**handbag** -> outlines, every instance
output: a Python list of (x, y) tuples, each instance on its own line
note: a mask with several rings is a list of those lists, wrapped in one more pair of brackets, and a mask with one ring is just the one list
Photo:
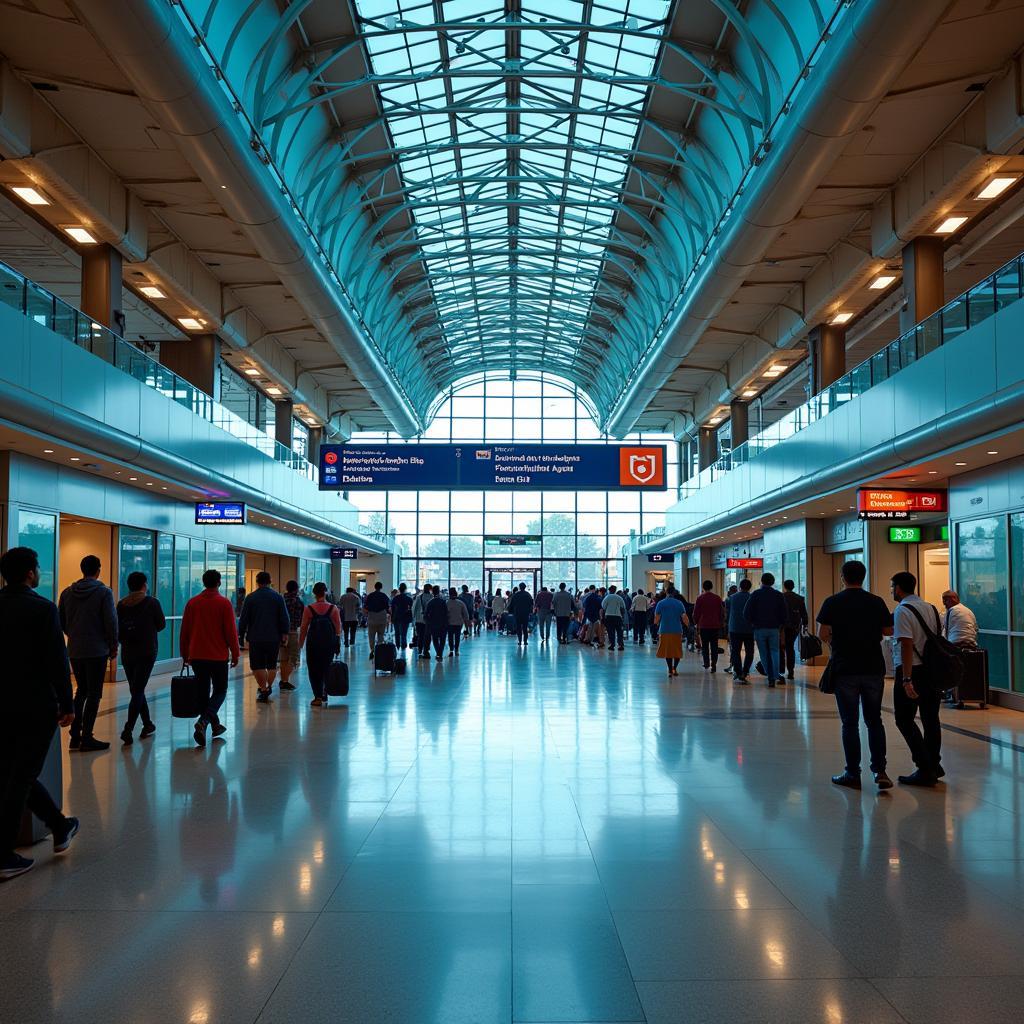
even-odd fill
[(835, 681), (832, 674), (832, 660), (830, 657), (822, 672), (818, 682), (818, 687), (821, 692), (827, 694), (835, 694)]
[(799, 641), (799, 652), (801, 661), (805, 662), (822, 655), (823, 649), (822, 643), (820, 639), (817, 635), (810, 633), (805, 630), (800, 634)]
[(171, 680), (171, 711), (173, 717), (189, 719), (198, 717), (205, 709), (205, 700), (201, 700), (199, 682), (190, 665), (185, 665), (180, 674), (173, 676)]

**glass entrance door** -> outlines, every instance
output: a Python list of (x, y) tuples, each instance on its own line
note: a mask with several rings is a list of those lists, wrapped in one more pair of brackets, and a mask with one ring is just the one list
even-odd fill
[(528, 590), (533, 594), (537, 594), (540, 570), (535, 567), (503, 567), (503, 568), (486, 568), (486, 584), (487, 592), (493, 595), (499, 588), (503, 593), (518, 588), (520, 583), (526, 583)]

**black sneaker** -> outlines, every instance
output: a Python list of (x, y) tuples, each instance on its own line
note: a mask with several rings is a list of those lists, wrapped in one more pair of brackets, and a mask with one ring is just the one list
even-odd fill
[(151, 722), (145, 725), (144, 725), (140, 733), (140, 738), (145, 739), (155, 734), (156, 728), (154, 723)]
[(257, 692), (256, 701), (259, 703), (269, 703), (269, 692), (261, 689)]
[(69, 740), (69, 750), (78, 750), (80, 747), (80, 738), (72, 736)]
[(940, 779), (945, 777), (946, 773), (943, 767), (939, 765), (935, 772), (936, 779)]
[(280, 690), (285, 691), (293, 691), (296, 689), (295, 685), (289, 682), (281, 681), (279, 685)]
[(120, 735), (121, 740), (124, 746), (129, 746), (133, 744), (133, 734), (126, 724)]
[(854, 775), (846, 771), (842, 773), (831, 777), (832, 783), (838, 786), (854, 789), (861, 790), (861, 780), (858, 775)]
[(54, 854), (61, 854), (67, 851), (80, 828), (80, 820), (76, 817), (66, 817), (66, 828), (64, 832), (60, 834), (55, 833), (53, 837), (54, 843)]
[(82, 752), (104, 751), (110, 749), (110, 743), (105, 741), (98, 740), (93, 737), (82, 738), (78, 749)]
[(767, 683), (767, 687), (770, 688), (775, 688), (776, 685), (775, 681), (769, 680)]
[(874, 780), (879, 790), (885, 790), (893, 787), (893, 783), (891, 779), (884, 770), (874, 773)]
[(212, 726), (211, 732), (214, 737), (218, 737), (226, 733), (227, 729), (225, 725), (219, 723)]
[(205, 747), (206, 743), (206, 734), (207, 724), (204, 719), (200, 719), (195, 724), (193, 733), (195, 742), (199, 747)]
[(0, 862), (0, 880), (9, 880), (27, 872), (34, 866), (34, 860), (23, 857), (13, 852), (9, 857)]
[(905, 776), (898, 776), (898, 783), (905, 785), (931, 788), (936, 785), (937, 781), (936, 777), (929, 773), (924, 772), (920, 769), (916, 769), (911, 775)]

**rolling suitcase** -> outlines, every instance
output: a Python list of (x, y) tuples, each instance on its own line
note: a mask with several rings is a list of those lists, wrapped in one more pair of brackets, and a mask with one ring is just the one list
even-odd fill
[(199, 683), (190, 666), (185, 666), (180, 674), (173, 676), (171, 682), (171, 706), (172, 716), (176, 718), (190, 719), (198, 717), (206, 702), (201, 699)]
[(401, 676), (406, 674), (407, 664), (406, 659), (403, 657), (395, 659), (394, 668), (395, 674)]
[(395, 662), (397, 658), (397, 650), (395, 644), (388, 642), (383, 642), (377, 644), (374, 650), (374, 672), (380, 672), (395, 673)]
[(328, 668), (326, 678), (326, 692), (328, 696), (344, 697), (349, 694), (349, 678), (348, 665), (344, 662), (336, 659), (332, 661)]
[(980, 708), (985, 708), (989, 701), (988, 684), (988, 652), (985, 648), (962, 649), (964, 660), (964, 672), (959, 685), (951, 691), (953, 698), (951, 702), (957, 708), (964, 707), (965, 702), (978, 703)]

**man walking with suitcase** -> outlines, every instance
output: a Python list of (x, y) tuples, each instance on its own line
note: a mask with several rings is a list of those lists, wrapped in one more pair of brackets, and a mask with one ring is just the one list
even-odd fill
[(194, 739), (198, 746), (206, 746), (206, 727), (212, 727), (213, 736), (223, 735), (227, 728), (220, 723), (219, 712), (227, 693), (229, 661), (231, 668), (237, 667), (240, 655), (238, 637), (232, 603), (220, 594), (221, 574), (213, 569), (205, 571), (202, 578), (204, 590), (189, 600), (184, 609), (180, 633), (180, 652), (184, 666), (191, 665), (196, 677), (200, 703), (199, 716), (194, 727)]

